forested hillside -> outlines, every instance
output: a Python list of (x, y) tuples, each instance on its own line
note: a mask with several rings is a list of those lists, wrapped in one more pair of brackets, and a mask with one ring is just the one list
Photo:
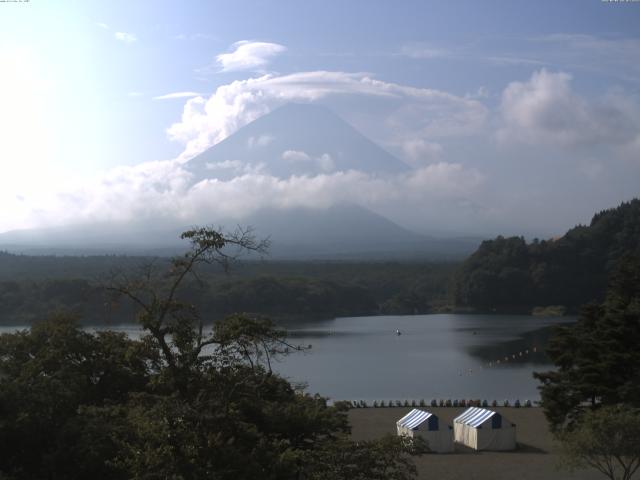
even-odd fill
[(499, 311), (528, 310), (537, 306), (563, 305), (571, 311), (588, 302), (602, 301), (608, 276), (625, 254), (640, 254), (640, 200), (634, 199), (619, 206), (596, 214), (588, 226), (577, 226), (558, 239), (527, 242), (521, 237), (504, 238), (500, 236), (493, 240), (483, 242), (477, 251), (465, 261), (456, 273), (452, 291), (453, 302), (460, 307), (473, 307), (480, 310), (495, 310)]
[[(270, 262), (248, 261), (235, 264), (228, 275), (211, 268), (203, 268), (198, 281), (186, 282), (180, 296), (195, 305), (208, 318), (216, 319), (235, 312), (249, 312), (281, 319), (297, 320), (383, 313), (395, 314), (431, 312), (445, 305), (449, 279), (457, 264), (452, 263), (354, 262)], [(110, 256), (67, 257), (14, 255), (0, 252), (0, 325), (26, 325), (45, 318), (55, 311), (73, 312), (82, 323), (101, 324), (128, 323), (135, 321), (134, 307), (125, 301), (112, 302), (104, 288), (113, 272), (125, 272), (132, 275), (151, 263), (159, 270), (167, 267), (169, 258)]]

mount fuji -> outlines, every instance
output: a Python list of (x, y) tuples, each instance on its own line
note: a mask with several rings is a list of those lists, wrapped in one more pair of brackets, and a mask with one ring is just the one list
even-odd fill
[(292, 175), (314, 175), (339, 171), (356, 170), (368, 173), (394, 174), (408, 171), (409, 167), (360, 133), (356, 129), (325, 107), (308, 104), (292, 104), (281, 107), (248, 124), (227, 138), (189, 161), (186, 168), (198, 178), (217, 178), (224, 181), (246, 172), (262, 172), (281, 178), (286, 178)]
[[(243, 175), (259, 173), (283, 179), (293, 176), (311, 176), (354, 170), (378, 176), (395, 175), (411, 171), (410, 167), (370, 140), (327, 108), (309, 104), (287, 104), (251, 122), (217, 144), (186, 162), (182, 167), (190, 174), (192, 185), (205, 180), (228, 181)], [(197, 213), (207, 224), (231, 227), (238, 225), (251, 225), (258, 237), (270, 237), (272, 246), (271, 253), (272, 258), (408, 258), (412, 257), (443, 258), (462, 257), (474, 251), (480, 240), (475, 238), (439, 239), (415, 233), (363, 207), (351, 203), (324, 208), (264, 208), (244, 217), (215, 218), (204, 211)], [(151, 253), (180, 251), (184, 246), (178, 239), (178, 233), (190, 227), (178, 221), (165, 218), (157, 221), (134, 221), (112, 225), (105, 222), (52, 228), (15, 231), (0, 234), (0, 249), (25, 253)]]

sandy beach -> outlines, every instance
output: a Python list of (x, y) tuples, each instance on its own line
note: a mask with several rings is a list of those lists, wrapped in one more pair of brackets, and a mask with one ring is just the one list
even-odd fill
[[(558, 468), (558, 449), (549, 430), (541, 408), (509, 408), (499, 407), (494, 409), (517, 426), (517, 435), (518, 449), (512, 452), (477, 452), (456, 444), (455, 452), (450, 454), (428, 454), (415, 459), (419, 472), (418, 479), (508, 480), (546, 479), (555, 480), (566, 479), (595, 480), (605, 478), (596, 470), (589, 470), (570, 473)], [(396, 421), (411, 410), (411, 406), (398, 408), (367, 408), (350, 410), (349, 419), (352, 426), (352, 437), (357, 440), (374, 439), (388, 433), (396, 434)], [(441, 424), (451, 425), (453, 419), (462, 412), (465, 408), (438, 408), (424, 407), (439, 417)]]

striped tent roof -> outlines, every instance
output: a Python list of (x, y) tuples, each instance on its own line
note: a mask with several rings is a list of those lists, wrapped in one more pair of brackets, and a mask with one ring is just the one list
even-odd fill
[(424, 411), (417, 409), (413, 409), (406, 415), (397, 421), (397, 425), (412, 429), (416, 428), (431, 417), (433, 414), (429, 412)]
[(491, 410), (475, 407), (471, 407), (466, 410), (459, 416), (454, 419), (454, 422), (465, 424), (475, 428), (477, 427), (497, 413)]

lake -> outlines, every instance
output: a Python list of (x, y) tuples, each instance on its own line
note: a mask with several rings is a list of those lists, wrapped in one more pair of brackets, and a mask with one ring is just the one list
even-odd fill
[[(288, 325), (291, 343), (313, 347), (305, 352), (294, 352), (274, 364), (274, 369), (293, 382), (305, 382), (310, 393), (319, 393), (334, 400), (364, 400), (370, 403), (374, 401), (471, 398), (494, 400), (538, 400), (537, 382), (532, 377), (532, 371), (543, 371), (553, 368), (543, 352), (554, 325), (575, 321), (570, 317), (537, 317), (518, 315), (435, 314), (430, 315), (352, 317)], [(139, 326), (110, 327), (136, 337), (140, 335)], [(0, 332), (16, 331), (16, 327), (0, 327)]]
[(306, 324), (290, 329), (293, 342), (302, 345), (313, 345), (309, 352), (292, 354), (273, 368), (294, 382), (307, 382), (309, 393), (317, 392), (334, 399), (373, 401), (470, 398), (493, 400), (538, 400), (537, 382), (532, 377), (532, 371), (542, 371), (553, 368), (543, 352), (553, 325), (575, 321), (569, 317), (539, 317), (512, 315), (437, 314), (433, 315), (358, 317), (343, 318)]

